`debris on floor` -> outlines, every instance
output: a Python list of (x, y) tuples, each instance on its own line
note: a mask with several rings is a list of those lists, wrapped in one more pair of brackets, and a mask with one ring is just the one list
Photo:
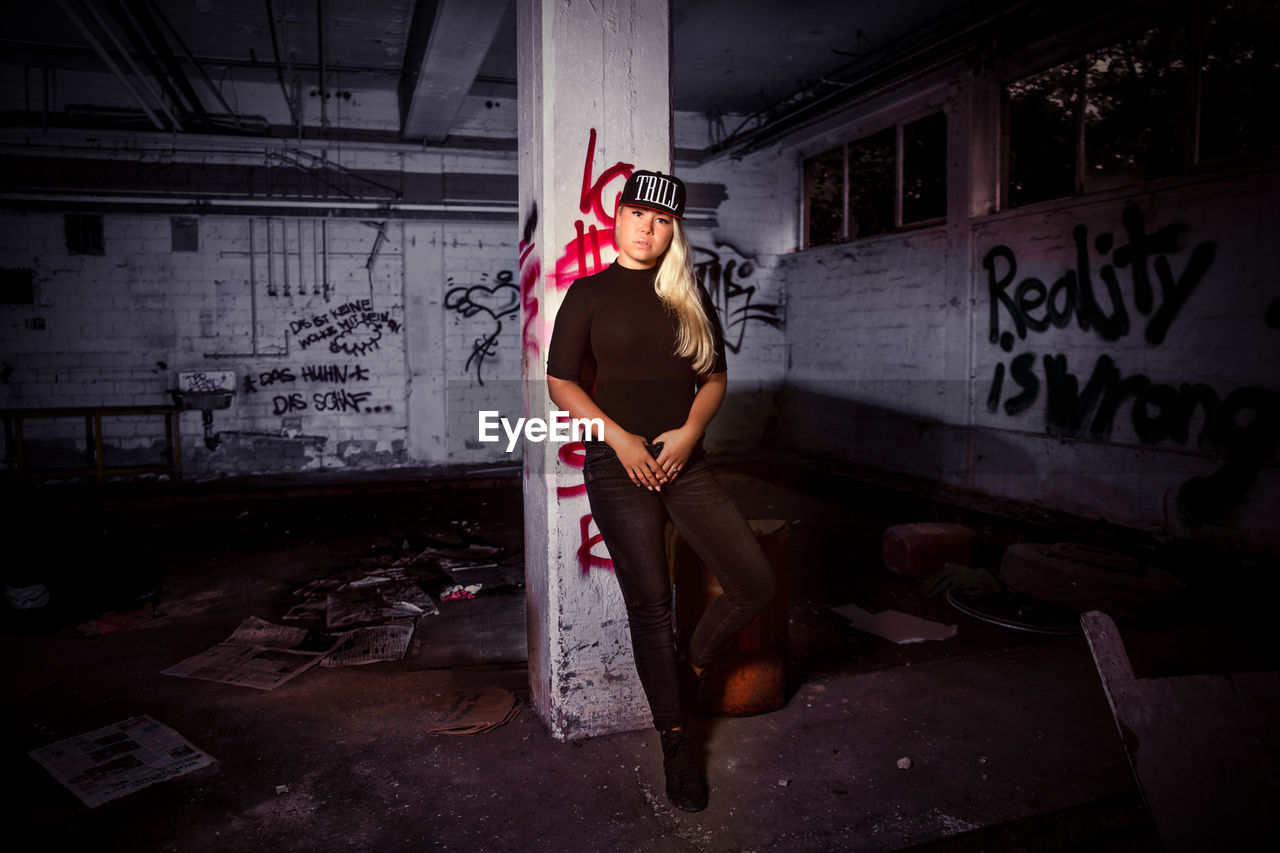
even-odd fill
[(439, 612), (435, 601), (401, 568), (388, 568), (376, 575), (367, 575), (335, 589), (326, 595), (325, 623), (328, 630), (370, 623), (383, 622), (400, 618), (435, 615)]
[(849, 620), (853, 627), (898, 644), (916, 643), (933, 640), (944, 640), (956, 635), (958, 629), (956, 625), (946, 625), (892, 610), (871, 613), (853, 604), (831, 607), (834, 612)]
[(315, 665), (335, 648), (342, 639), (341, 635), (329, 634), (294, 627), (275, 625), (254, 616), (243, 622), (227, 640), (164, 670), (161, 674), (206, 680), (266, 690), (274, 689)]
[(930, 575), (924, 580), (922, 588), (927, 597), (935, 598), (953, 589), (963, 589), (985, 594), (995, 594), (1001, 592), (1003, 588), (1000, 583), (988, 569), (955, 563), (947, 563), (943, 568)]
[(507, 723), (518, 714), (520, 706), (513, 694), (507, 690), (484, 690), (475, 692), (462, 692), (455, 694), (454, 699), (446, 709), (436, 712), (428, 719), (427, 731), (434, 734), (468, 735), (482, 734)]
[(354, 666), (387, 661), (397, 661), (403, 659), (407, 651), (414, 632), (414, 622), (401, 621), (393, 624), (363, 627), (344, 633), (342, 641), (327, 655), (322, 659), (320, 665), (324, 667), (335, 667)]
[(175, 731), (146, 715), (132, 717), (112, 725), (46, 745), (29, 752), (30, 756), (40, 764), (60, 783), (92, 808), (164, 780), (183, 775), (213, 763), (215, 759), (194, 747)]

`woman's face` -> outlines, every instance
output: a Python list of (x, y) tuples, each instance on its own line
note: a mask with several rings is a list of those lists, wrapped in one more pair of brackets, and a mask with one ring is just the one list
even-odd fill
[(618, 260), (620, 265), (633, 269), (647, 269), (653, 267), (670, 244), (674, 231), (674, 221), (671, 216), (643, 208), (623, 204), (618, 210), (615, 226), (615, 239), (620, 253)]

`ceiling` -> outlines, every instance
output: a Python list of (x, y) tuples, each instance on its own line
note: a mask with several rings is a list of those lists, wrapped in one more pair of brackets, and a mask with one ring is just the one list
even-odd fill
[[(438, 143), (453, 135), (455, 118), (465, 96), (514, 97), (517, 70), (515, 4), (512, 0), (54, 0), (19, 4), (9, 10), (0, 37), (0, 60), (13, 80), (20, 70), (26, 79), (27, 110), (7, 107), (8, 125), (31, 120), (32, 69), (103, 72), (114, 60), (118, 84), (149, 77), (168, 97), (148, 97), (141, 85), (133, 100), (140, 115), (150, 101), (151, 124), (160, 129), (181, 121), (183, 130), (245, 130), (247, 125), (224, 121), (236, 108), (191, 95), (206, 77), (224, 91), (243, 81), (285, 86), (290, 81), (318, 81), (322, 72), (341, 75), (347, 87), (398, 93), (400, 138)], [(800, 92), (838, 84), (839, 75), (885, 58), (898, 45), (981, 4), (949, 0), (672, 0), (675, 109), (715, 116), (773, 111)], [(83, 123), (94, 112), (81, 103)]]

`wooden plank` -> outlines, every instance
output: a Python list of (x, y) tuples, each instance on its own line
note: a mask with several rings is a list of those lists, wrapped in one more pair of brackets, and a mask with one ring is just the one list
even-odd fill
[(1103, 613), (1083, 613), (1081, 621), (1127, 754), (1166, 851), (1244, 850), (1280, 832), (1280, 741), (1280, 672), (1266, 672), (1136, 679), (1115, 623)]

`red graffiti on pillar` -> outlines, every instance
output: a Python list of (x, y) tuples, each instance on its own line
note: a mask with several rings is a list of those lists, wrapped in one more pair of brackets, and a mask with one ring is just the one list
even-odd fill
[[(558, 452), (558, 456), (561, 462), (570, 467), (581, 470), (584, 466), (585, 460), (585, 446), (582, 441), (564, 443)], [(586, 490), (584, 482), (571, 486), (557, 486), (557, 495), (559, 499), (585, 494)]]
[(594, 127), (590, 132), (587, 154), (585, 159), (579, 206), (582, 213), (590, 218), (575, 220), (576, 237), (565, 245), (565, 251), (555, 265), (554, 284), (557, 289), (566, 289), (576, 278), (600, 272), (606, 266), (601, 255), (601, 249), (616, 249), (613, 233), (616, 204), (620, 191), (612, 196), (608, 205), (604, 203), (605, 190), (609, 183), (620, 177), (626, 180), (634, 170), (634, 165), (620, 161), (607, 168), (593, 182), (592, 173), (597, 136)]
[(580, 523), (581, 543), (577, 553), (580, 569), (582, 575), (588, 574), (591, 568), (600, 568), (613, 570), (614, 566), (612, 559), (606, 556), (596, 555), (592, 550), (594, 546), (603, 542), (603, 536), (598, 532), (591, 535), (590, 530), (593, 519), (592, 514), (588, 513), (581, 516)]

